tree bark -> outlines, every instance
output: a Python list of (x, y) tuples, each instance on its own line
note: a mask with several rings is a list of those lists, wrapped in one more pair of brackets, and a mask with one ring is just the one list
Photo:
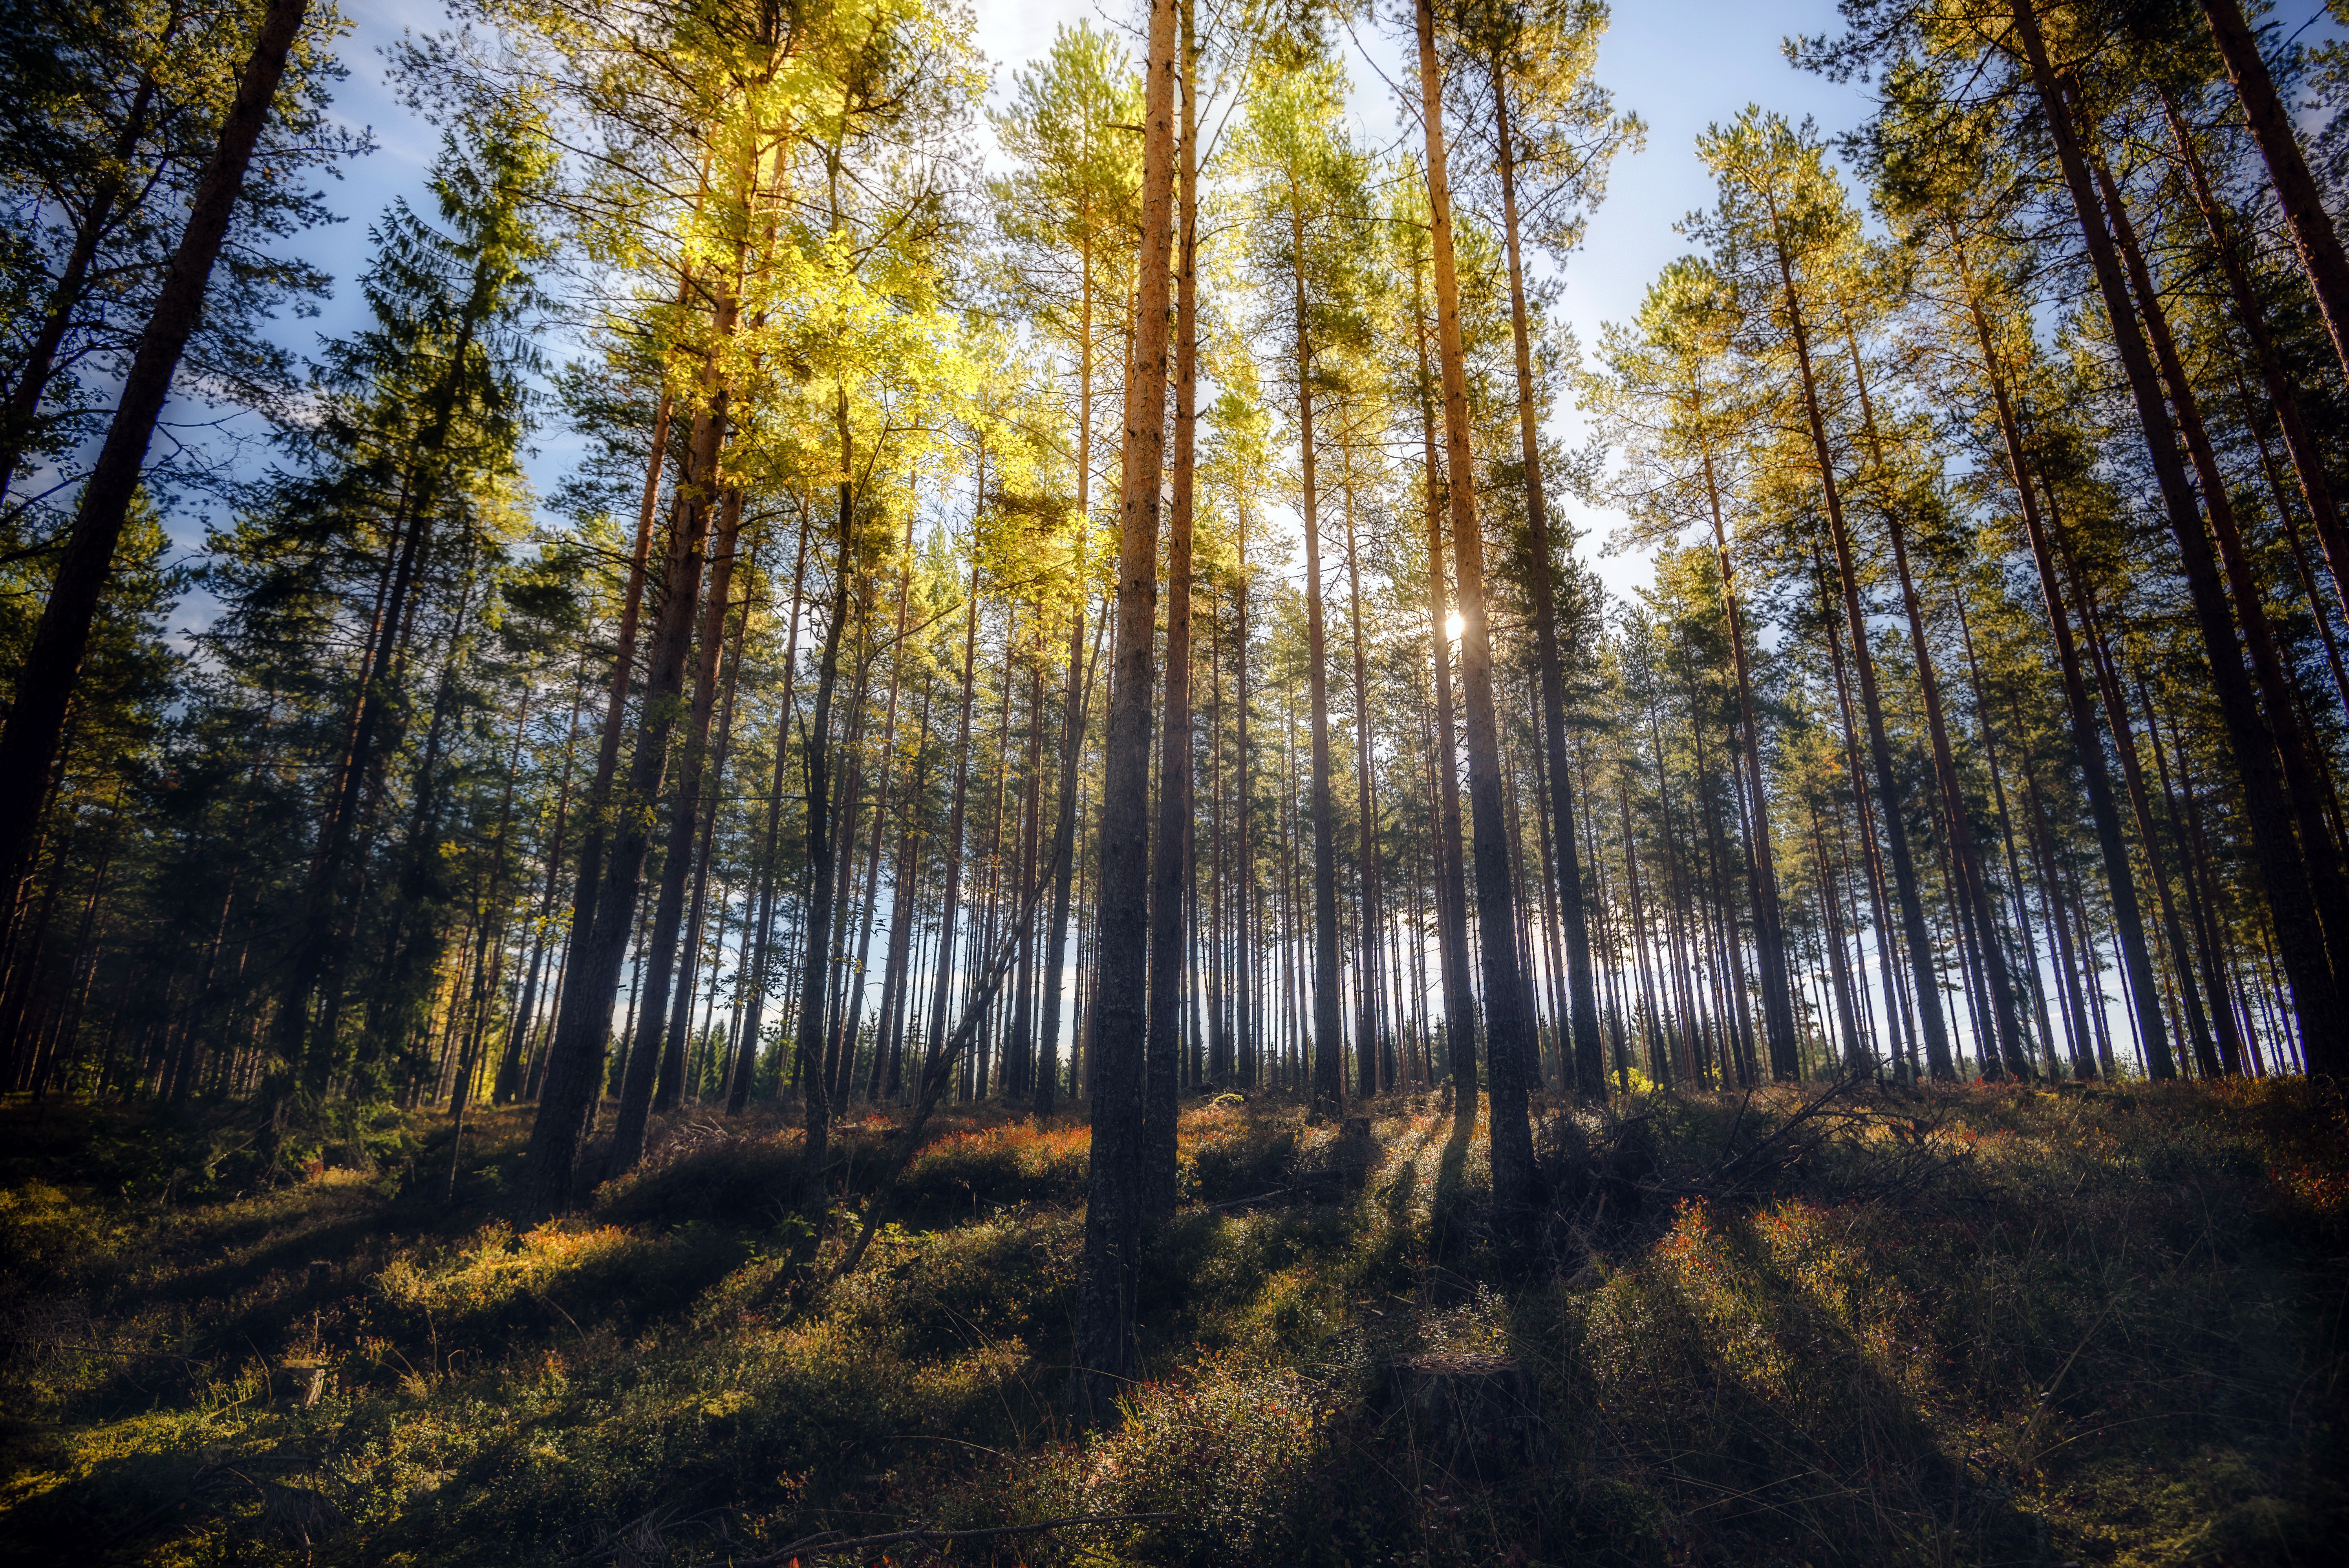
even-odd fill
[(2288, 108), (2282, 102), (2238, 0), (2203, 0), (2203, 9), (2255, 140), (2267, 165), (2304, 270), (2344, 371), (2349, 374), (2349, 261), (2298, 143)]
[(1483, 551), (1472, 476), (1466, 376), (1432, 0), (1417, 0), (1416, 19), (1438, 318), (1439, 361), (1443, 378), (1449, 499), (1461, 619), (1462, 672), (1465, 707), (1488, 1062), (1493, 1190), (1496, 1205), (1508, 1210), (1530, 1201), (1535, 1176), (1525, 1072), (1526, 1045), (1513, 890), (1510, 883)]
[(15, 687), (16, 699), (0, 731), (0, 888), (12, 895), (23, 880), (72, 696), (101, 598), (111, 576), (112, 558), (138, 488), (146, 452), (188, 341), (198, 323), (210, 275), (222, 244), (255, 147), (307, 9), (307, 0), (269, 0), (211, 161), (198, 182), (185, 225), (125, 380), (115, 417), (88, 479)]
[[(597, 825), (582, 851), (581, 881), (600, 880), (591, 898), (583, 887), (577, 902), (589, 919), (575, 930), (540, 1103), (526, 1154), (524, 1200), (531, 1212), (544, 1216), (568, 1208), (580, 1132), (602, 1089), (613, 1005), (636, 914), (636, 901), (684, 680), (703, 566), (703, 546), (719, 434), (727, 416), (727, 395), (713, 361), (705, 373), (704, 400), (694, 414), (685, 483), (679, 486), (668, 531), (663, 597), (654, 622), (628, 777), (616, 798), (594, 801)], [(623, 656), (614, 675), (613, 708), (625, 702), (628, 659)], [(619, 735), (607, 725), (604, 753), (616, 758)], [(647, 492), (657, 479), (657, 447)]]
[[(1471, 983), (1466, 931), (1464, 868), (1456, 762), (1458, 753), (1454, 711), (1443, 528), (1446, 481), (1441, 468), (1433, 432), (1438, 383), (1430, 370), (1423, 324), (1418, 337), (1429, 582), (1428, 605), (1435, 717), (1434, 756), (1440, 975), (1444, 995), (1447, 1052), (1454, 1085), (1455, 1115), (1464, 1134), (1475, 1124), (1478, 1022)], [(1414, 317), (1424, 321), (1414, 273)]]
[[(1496, 57), (1492, 72), (1516, 361), (1517, 410), (1524, 465), (1532, 610), (1535, 625), (1549, 809), (1558, 860), (1557, 884), (1565, 940), (1575, 1088), (1585, 1100), (1602, 1101), (1608, 1096), (1604, 1051), (1599, 1033), (1584, 892), (1573, 820), (1572, 792), (1566, 757), (1562, 663), (1521, 257), (1514, 139), (1510, 128), (1506, 79)], [(1757, 940), (1762, 947), (1764, 997), (1775, 1075), (1793, 1076), (1795, 1055), (1791, 1004), (1786, 988), (1774, 887), (1772, 909), (1756, 904)]]
[(1085, 1243), (1079, 1273), (1077, 1323), (1065, 1403), (1074, 1420), (1085, 1426), (1114, 1419), (1115, 1401), (1137, 1370), (1133, 1317), (1143, 1200), (1142, 1101), (1148, 940), (1149, 800), (1159, 517), (1165, 441), (1166, 347), (1172, 254), (1177, 0), (1150, 0), (1133, 364), (1125, 392), (1115, 646), (1105, 750), (1098, 901), (1098, 1071), (1093, 1096)]
[(2226, 595), (2194, 494), (2178, 454), (2175, 432), (2086, 160), (2083, 154), (2031, 0), (2012, 0), (2012, 12), (2033, 87), (2072, 200), (2173, 534), (2179, 548), (2191, 604), (2205, 649), (2217, 700), (2241, 782), (2254, 846), (2313, 1070), (2330, 1073), (2349, 1062), (2349, 1032), (2340, 1015), (2338, 987), (2306, 870), (2293, 836), (2292, 811), (2278, 766), (2274, 742), (2242, 664)]

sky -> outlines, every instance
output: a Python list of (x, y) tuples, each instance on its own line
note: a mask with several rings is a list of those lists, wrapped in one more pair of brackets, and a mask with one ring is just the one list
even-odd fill
[[(1700, 132), (1750, 103), (1816, 120), (1826, 135), (1855, 127), (1866, 114), (1865, 88), (1833, 84), (1789, 66), (1781, 47), (1786, 36), (1835, 30), (1834, 0), (1617, 0), (1612, 25), (1599, 52), (1599, 78), (1649, 126), (1645, 150), (1619, 160), (1582, 249), (1568, 260), (1558, 313), (1586, 348), (1598, 342), (1602, 323), (1630, 318), (1650, 279), (1688, 248), (1674, 224), (1711, 201), (1711, 184), (1692, 149)], [(317, 317), (280, 322), (281, 338), (302, 353), (363, 323), (355, 280), (367, 255), (367, 228), (395, 194), (419, 202), (422, 178), (439, 146), (440, 131), (400, 105), (385, 82), (386, 50), (406, 32), (430, 33), (450, 25), (436, 0), (394, 0), (352, 6), (357, 26), (340, 50), (351, 74), (336, 95), (336, 111), (348, 125), (372, 130), (378, 150), (345, 171), (328, 198), (347, 221), (303, 237), (305, 256), (337, 277), (337, 289)], [(996, 99), (1008, 92), (1013, 69), (1044, 54), (1058, 27), (1088, 19), (1105, 28), (1126, 28), (1136, 9), (1123, 0), (975, 0), (978, 45), (994, 68)], [(1391, 82), (1408, 79), (1410, 39), (1392, 0), (1381, 0), (1380, 21), (1354, 25), (1347, 51), (1360, 133), (1371, 146), (1393, 146), (1411, 128), (1398, 121)], [(1647, 556), (1600, 553), (1619, 518), (1572, 502), (1567, 514), (1582, 534), (1575, 547), (1619, 596), (1649, 582)], [(541, 493), (551, 490), (569, 455), (561, 431), (544, 431), (530, 466)], [(1553, 414), (1553, 433), (1575, 445), (1587, 434), (1572, 409)], [(192, 546), (202, 533), (192, 517), (178, 532)], [(182, 615), (201, 620), (207, 607), (191, 603)]]

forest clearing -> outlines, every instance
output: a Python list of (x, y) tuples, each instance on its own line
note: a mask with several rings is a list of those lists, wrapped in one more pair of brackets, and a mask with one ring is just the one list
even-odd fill
[(39, 1563), (637, 1565), (930, 1563), (2307, 1564), (2341, 1550), (2349, 1319), (2349, 0), (1692, 0), (1617, 15), (1603, 0), (0, 0), (0, 1552)]

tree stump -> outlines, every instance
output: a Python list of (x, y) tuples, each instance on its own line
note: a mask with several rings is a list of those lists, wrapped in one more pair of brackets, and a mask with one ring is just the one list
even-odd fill
[(1540, 1413), (1534, 1380), (1519, 1362), (1507, 1357), (1460, 1353), (1436, 1353), (1398, 1359), (1388, 1366), (1382, 1405), (1386, 1420), (1402, 1419), (1408, 1442), (1441, 1469), (1476, 1480), (1492, 1480), (1521, 1466), (1546, 1463), (1553, 1455), (1549, 1433)]
[(1330, 1162), (1348, 1190), (1359, 1190), (1366, 1185), (1369, 1173), (1379, 1162), (1379, 1152), (1371, 1137), (1370, 1116), (1349, 1116), (1341, 1119), (1340, 1135)]

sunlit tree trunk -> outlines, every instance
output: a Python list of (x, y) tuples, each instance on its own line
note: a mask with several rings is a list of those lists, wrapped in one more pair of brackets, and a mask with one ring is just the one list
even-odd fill
[(1495, 1203), (1510, 1209), (1529, 1199), (1535, 1174), (1525, 1076), (1526, 1034), (1516, 941), (1516, 911), (1509, 874), (1482, 540), (1472, 483), (1467, 386), (1432, 0), (1419, 0), (1416, 8), (1422, 117), (1424, 128), (1446, 444), (1447, 487), (1458, 590), (1470, 779), (1492, 1123), (1492, 1179)]

